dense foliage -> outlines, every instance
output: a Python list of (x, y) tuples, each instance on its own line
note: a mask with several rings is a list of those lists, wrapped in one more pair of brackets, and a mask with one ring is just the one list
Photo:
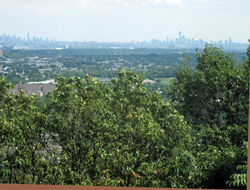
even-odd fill
[[(35, 107), (36, 96), (27, 96), (23, 90), (16, 95), (6, 93), (8, 87), (4, 78), (1, 78), (2, 93), (5, 97), (1, 106), (1, 175), (1, 183), (69, 184), (135, 186), (189, 186), (186, 181), (178, 182), (176, 170), (172, 166), (175, 159), (191, 142), (189, 137), (190, 129), (184, 121), (183, 117), (174, 109), (168, 101), (163, 101), (159, 93), (149, 93), (142, 84), (143, 78), (130, 71), (121, 70), (119, 72), (119, 79), (113, 79), (113, 88), (99, 83), (96, 79), (86, 76), (85, 80), (78, 78), (71, 78), (67, 80), (61, 76), (57, 78), (58, 82), (56, 88), (48, 97), (48, 104), (42, 108)], [(181, 168), (178, 172), (183, 172)]]
[[(194, 71), (191, 70), (184, 60), (177, 73), (176, 78), (169, 93), (173, 102), (178, 102), (174, 105), (178, 111), (183, 114), (188, 124), (192, 126), (194, 139), (197, 139), (195, 150), (197, 150), (198, 154), (202, 151), (210, 157), (216, 156), (217, 163), (213, 166), (214, 173), (210, 175), (218, 175), (223, 177), (217, 181), (211, 181), (203, 182), (203, 185), (207, 183), (210, 188), (220, 184), (222, 188), (225, 183), (243, 188), (246, 176), (242, 175), (237, 182), (228, 181), (228, 178), (235, 179), (231, 173), (238, 173), (237, 165), (245, 164), (246, 158), (246, 154), (243, 153), (246, 147), (242, 145), (247, 141), (248, 106), (249, 86), (249, 47), (247, 52), (248, 58), (241, 64), (236, 64), (232, 54), (225, 54), (221, 48), (217, 48), (211, 45), (206, 45), (203, 52), (197, 51), (196, 55), (198, 63)], [(202, 167), (207, 167), (204, 162)]]
[[(237, 64), (232, 55), (224, 53), (221, 49), (206, 44), (204, 51), (196, 54), (198, 64), (194, 70), (189, 68), (185, 57), (182, 64), (178, 69), (175, 80), (169, 92), (170, 100), (163, 100), (159, 91), (149, 92), (143, 83), (143, 75), (137, 74), (133, 71), (119, 70), (117, 78), (112, 78), (112, 85), (103, 84), (88, 75), (83, 79), (76, 77), (66, 78), (57, 76), (57, 84), (55, 90), (45, 98), (39, 99), (34, 95), (29, 96), (21, 89), (18, 94), (8, 94), (8, 89), (14, 87), (2, 76), (0, 80), (0, 183), (50, 184), (112, 186), (211, 188), (245, 187), (245, 171), (247, 131), (248, 95), (249, 86), (248, 77), (249, 59), (245, 60), (241, 65)], [(250, 56), (250, 48), (246, 54)]]

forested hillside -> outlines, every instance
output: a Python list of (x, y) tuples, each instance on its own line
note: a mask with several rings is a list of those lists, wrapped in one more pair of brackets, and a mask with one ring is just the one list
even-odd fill
[(222, 49), (207, 44), (202, 52), (197, 50), (196, 59), (198, 64), (191, 69), (186, 56), (176, 70), (176, 78), (168, 92), (170, 99), (163, 100), (159, 91), (149, 92), (143, 83), (144, 76), (131, 70), (119, 69), (117, 78), (112, 78), (112, 85), (99, 83), (96, 78), (87, 75), (84, 79), (77, 77), (71, 77), (67, 79), (61, 76), (56, 76), (57, 84), (55, 90), (49, 93), (43, 106), (39, 103), (40, 99), (34, 95), (29, 96), (22, 90), (17, 94), (9, 94), (8, 89), (14, 87), (2, 76), (0, 81), (0, 183), (41, 184), (116, 186), (157, 187), (214, 188), (246, 187), (246, 175), (236, 175), (245, 173), (247, 143), (248, 103), (250, 46), (247, 51), (247, 58), (240, 65), (231, 54), (224, 53)]

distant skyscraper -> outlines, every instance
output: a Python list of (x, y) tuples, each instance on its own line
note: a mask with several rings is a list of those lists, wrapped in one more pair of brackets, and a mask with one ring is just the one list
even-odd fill
[(232, 38), (230, 36), (229, 40), (229, 44), (230, 44), (234, 43), (232, 42)]
[(4, 42), (4, 39), (5, 41), (6, 36), (4, 33), (2, 37)]
[(3, 54), (1, 48), (0, 51), (0, 56), (1, 58)]
[(179, 36), (178, 41), (181, 45), (183, 42), (183, 40), (181, 35), (181, 31), (179, 31)]
[(27, 33), (27, 41), (31, 40), (30, 39), (29, 36), (29, 30)]

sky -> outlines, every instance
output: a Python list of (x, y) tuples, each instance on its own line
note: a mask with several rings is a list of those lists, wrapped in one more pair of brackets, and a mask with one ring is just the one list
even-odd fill
[(28, 30), (31, 38), (34, 36), (65, 41), (85, 41), (114, 42), (149, 41), (153, 39), (166, 40), (167, 36), (174, 39), (178, 37), (180, 30), (186, 38), (198, 40), (202, 39), (208, 42), (221, 40), (226, 41), (230, 36), (234, 42), (243, 43), (247, 43), (250, 38), (250, 0), (150, 0), (0, 0), (0, 34), (21, 36), (22, 38), (27, 37)]

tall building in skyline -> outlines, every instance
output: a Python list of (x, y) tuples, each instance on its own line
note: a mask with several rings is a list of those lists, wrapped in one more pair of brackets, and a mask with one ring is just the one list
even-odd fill
[(27, 41), (31, 40), (30, 39), (29, 36), (29, 30), (27, 33)]
[(230, 46), (233, 42), (232, 43), (232, 38), (230, 36), (229, 41)]
[(179, 41), (181, 38), (181, 31), (179, 31)]
[(4, 56), (3, 55), (1, 48), (0, 51), (0, 57)]

